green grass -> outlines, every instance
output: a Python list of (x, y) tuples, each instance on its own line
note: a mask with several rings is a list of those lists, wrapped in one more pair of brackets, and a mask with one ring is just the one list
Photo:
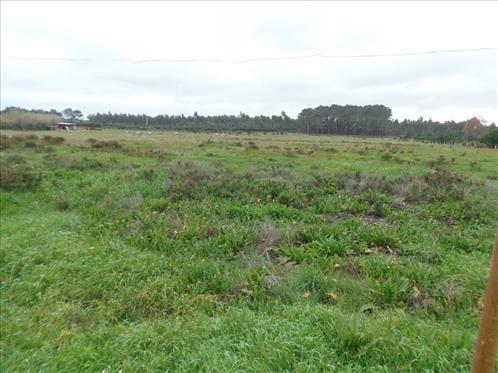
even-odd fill
[(61, 133), (3, 131), (1, 142), (1, 371), (373, 371), (467, 371), (470, 367), (497, 220), (498, 152), (490, 149), (438, 146), (390, 139), (268, 134), (201, 134), (165, 132), (105, 131)]

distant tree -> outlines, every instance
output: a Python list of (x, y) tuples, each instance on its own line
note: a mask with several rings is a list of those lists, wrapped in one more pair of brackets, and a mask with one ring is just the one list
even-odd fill
[(62, 115), (64, 119), (75, 120), (81, 120), (83, 117), (83, 115), (81, 111), (79, 110), (74, 110), (70, 108), (67, 108), (62, 111)]
[(73, 114), (74, 119), (79, 120), (81, 120), (83, 117), (83, 115), (81, 111), (79, 110), (75, 110), (74, 109)]
[(485, 121), (476, 117), (472, 117), (474, 118), (469, 119), (466, 123), (463, 131), (465, 140), (476, 140), (483, 136), (486, 132), (487, 131), (487, 127), (482, 123)]
[(71, 119), (72, 117), (72, 110), (71, 108), (67, 108), (62, 111), (63, 118), (66, 118)]
[(480, 142), (485, 144), (489, 146), (490, 147), (498, 147), (498, 129), (494, 128), (494, 129), (489, 130), (487, 134), (479, 139)]

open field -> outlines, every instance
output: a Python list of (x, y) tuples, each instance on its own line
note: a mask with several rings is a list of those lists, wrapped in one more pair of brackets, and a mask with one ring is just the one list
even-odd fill
[(272, 134), (202, 134), (166, 132), (106, 131), (57, 133), (1, 131), (1, 357), (2, 371), (311, 371), (469, 371), (498, 214), (498, 151), (490, 149), (441, 146), (389, 139)]

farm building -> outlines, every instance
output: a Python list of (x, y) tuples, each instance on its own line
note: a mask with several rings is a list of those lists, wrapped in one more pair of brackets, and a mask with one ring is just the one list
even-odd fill
[(72, 123), (64, 122), (60, 122), (56, 125), (50, 126), (50, 130), (61, 131), (69, 131), (76, 130), (77, 128), (76, 124)]

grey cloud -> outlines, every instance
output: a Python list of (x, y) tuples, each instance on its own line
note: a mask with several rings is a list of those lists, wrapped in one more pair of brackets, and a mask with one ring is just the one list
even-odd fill
[[(365, 10), (354, 3), (348, 12), (343, 11), (350, 5), (316, 4), (309, 8), (296, 2), (284, 5), (243, 4), (241, 8), (217, 3), (216, 8), (220, 13), (177, 4), (175, 10), (165, 3), (149, 5), (167, 13), (163, 18), (147, 8), (127, 11), (128, 3), (124, 4), (115, 17), (95, 5), (96, 13), (86, 21), (88, 30), (81, 29), (79, 20), (62, 24), (57, 22), (67, 10), (47, 6), (37, 19), (33, 13), (26, 21), (12, 12), (8, 23), (2, 23), (2, 54), (15, 52), (30, 56), (32, 45), (47, 45), (51, 53), (61, 53), (68, 57), (89, 57), (95, 60), (88, 62), (53, 62), (2, 60), (1, 73), (2, 106), (12, 105), (61, 108), (74, 105), (85, 112), (103, 111), (165, 113), (191, 113), (195, 111), (205, 114), (227, 113), (276, 114), (283, 110), (294, 116), (303, 108), (331, 104), (387, 104), (399, 116), (431, 112), (462, 116), (483, 109), (498, 122), (496, 104), (496, 52), (456, 53), (410, 57), (355, 59), (314, 59), (246, 64), (172, 63), (134, 64), (108, 61), (114, 59), (213, 57), (228, 59), (267, 56), (297, 55), (310, 53), (349, 54), (448, 48), (480, 46), (491, 40), (488, 23), (476, 18), (469, 17), (465, 33), (456, 25), (468, 14), (454, 14), (447, 20), (431, 15), (422, 28), (415, 29), (407, 11), (378, 12), (372, 7)], [(92, 3), (85, 3), (86, 15), (91, 14)], [(482, 10), (481, 20), (488, 16)], [(351, 13), (357, 17), (346, 19)], [(457, 117), (437, 119), (464, 119)], [(448, 4), (455, 9), (460, 5)]]

